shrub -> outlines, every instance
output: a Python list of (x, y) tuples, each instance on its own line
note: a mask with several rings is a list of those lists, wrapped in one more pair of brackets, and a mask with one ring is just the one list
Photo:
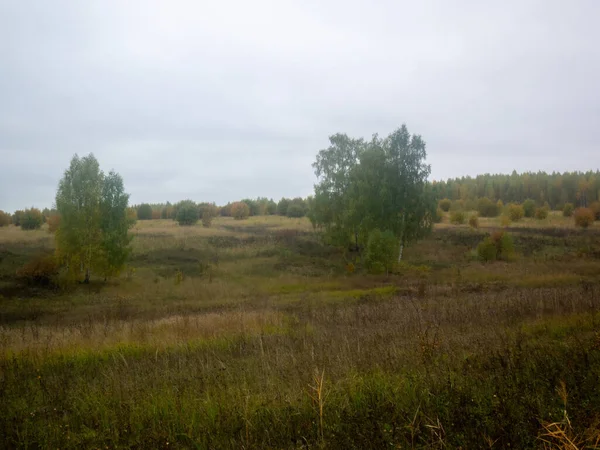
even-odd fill
[(486, 237), (477, 247), (477, 254), (480, 259), (487, 262), (499, 260), (510, 260), (514, 255), (514, 244), (511, 235), (502, 231), (495, 232), (490, 236)]
[(301, 205), (293, 203), (288, 206), (287, 211), (287, 216), (291, 218), (299, 218), (304, 216), (305, 214), (304, 208)]
[(50, 215), (47, 220), (48, 226), (48, 232), (53, 234), (57, 231), (60, 225), (60, 215), (56, 214), (52, 215)]
[(177, 210), (176, 220), (180, 226), (191, 226), (197, 223), (199, 218), (197, 205), (193, 202), (188, 200), (179, 203)]
[(398, 257), (398, 240), (391, 231), (387, 231), (381, 232), (378, 228), (369, 233), (366, 254), (366, 265), (370, 273), (380, 273), (385, 272), (387, 275), (393, 267)]
[(272, 199), (268, 201), (266, 209), (266, 214), (270, 215), (274, 215), (277, 214), (277, 203), (275, 203)]
[(496, 204), (498, 210), (498, 214), (502, 213), (502, 212), (504, 208), (504, 204), (502, 200), (500, 199), (499, 199)]
[(465, 209), (465, 201), (461, 199), (462, 200), (456, 200), (452, 202), (450, 209), (450, 211), (464, 211)]
[(507, 215), (505, 214), (501, 216), (500, 221), (502, 227), (507, 227), (510, 225), (511, 221), (510, 217)]
[(522, 206), (524, 214), (524, 217), (531, 218), (533, 218), (535, 214), (536, 209), (536, 205), (534, 201), (531, 199), (527, 199), (523, 202)]
[(596, 202), (591, 203), (589, 208), (591, 209), (594, 215), (595, 220), (600, 220), (600, 202), (598, 201), (594, 201)]
[(465, 213), (462, 211), (453, 211), (450, 215), (450, 221), (451, 223), (456, 225), (460, 225), (465, 223)]
[(15, 226), (19, 227), (21, 224), (21, 219), (24, 213), (25, 212), (21, 210), (17, 210), (12, 216), (12, 222)]
[(142, 204), (138, 206), (137, 211), (137, 219), (140, 220), (150, 220), (153, 218), (152, 215), (152, 207), (148, 204)]
[(440, 208), (438, 207), (435, 214), (434, 218), (434, 223), (440, 223), (443, 221), (444, 215), (444, 211)]
[(56, 259), (53, 255), (39, 255), (16, 271), (17, 277), (30, 284), (47, 285), (55, 283), (59, 268)]
[(43, 222), (43, 216), (40, 210), (36, 208), (31, 208), (24, 211), (20, 218), (20, 225), (23, 230), (30, 230), (39, 229)]
[(469, 226), (476, 229), (477, 228), (479, 227), (478, 215), (474, 214), (470, 216), (469, 221)]
[(576, 226), (578, 226), (582, 228), (586, 228), (590, 226), (594, 221), (595, 217), (593, 211), (589, 208), (576, 208), (573, 214)]
[(308, 209), (307, 204), (305, 200), (299, 197), (298, 197), (291, 200), (288, 206), (287, 211), (287, 217), (302, 217), (306, 215)]
[(242, 202), (236, 202), (231, 205), (231, 213), (235, 220), (242, 220), (248, 218), (250, 214), (250, 209), (248, 205), (246, 203)]
[(547, 218), (549, 213), (549, 209), (548, 208), (544, 206), (545, 207), (536, 208), (535, 213), (535, 218), (538, 220), (543, 220)]
[(232, 204), (231, 203), (227, 203), (227, 204), (221, 207), (220, 210), (220, 215), (224, 217), (230, 217), (232, 216), (231, 209)]
[(566, 203), (563, 208), (562, 210), (564, 218), (565, 217), (571, 217), (573, 214), (574, 209), (574, 205), (571, 203)]
[(447, 212), (449, 211), (452, 203), (451, 202), (448, 198), (446, 198), (439, 201), (438, 206), (442, 211)]
[(512, 203), (508, 205), (507, 210), (507, 214), (511, 221), (517, 221), (521, 220), (524, 216), (524, 208), (520, 205), (513, 203)]
[(477, 209), (479, 216), (484, 217), (495, 217), (499, 214), (499, 210), (497, 204), (490, 200), (489, 198), (483, 197), (478, 200)]
[(9, 225), (12, 221), (12, 220), (11, 216), (7, 213), (3, 211), (0, 210), (0, 227), (6, 226)]
[(283, 198), (278, 202), (277, 207), (277, 214), (283, 216), (287, 216), (287, 210), (291, 201), (292, 200), (285, 198)]
[(207, 228), (211, 226), (213, 220), (220, 212), (219, 208), (217, 208), (215, 204), (209, 203), (203, 203), (198, 206), (199, 211), (199, 215), (201, 218), (203, 227)]

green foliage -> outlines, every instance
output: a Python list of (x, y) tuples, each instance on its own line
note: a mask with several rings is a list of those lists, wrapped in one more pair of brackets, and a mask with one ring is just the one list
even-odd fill
[(193, 201), (189, 200), (184, 200), (186, 201), (179, 202), (177, 206), (177, 211), (176, 220), (180, 226), (191, 226), (197, 223), (199, 219), (199, 213), (198, 206)]
[(479, 216), (484, 217), (494, 217), (498, 216), (499, 212), (498, 205), (488, 198), (484, 197), (479, 199), (477, 205), (477, 209)]
[(446, 198), (444, 199), (443, 199), (438, 202), (438, 207), (443, 210), (441, 211), (447, 212), (449, 211), (452, 203), (450, 199)]
[(376, 134), (368, 143), (361, 139), (352, 139), (343, 133), (330, 136), (330, 147), (319, 152), (313, 165), (318, 180), (310, 213), (310, 217), (314, 227), (323, 228), (327, 235), (343, 244), (351, 240), (363, 246), (371, 231), (377, 228), (390, 230), (404, 244), (421, 238), (431, 231), (436, 209), (435, 198), (427, 179), (431, 167), (425, 163), (426, 153), (424, 140), (418, 135), (411, 135), (404, 124), (384, 139), (380, 139)]
[(131, 239), (128, 230), (134, 222), (128, 213), (128, 206), (129, 195), (124, 192), (122, 177), (112, 171), (106, 176), (100, 170), (98, 160), (91, 154), (82, 158), (75, 155), (59, 184), (56, 196), (56, 207), (61, 218), (59, 227), (55, 234), (57, 259), (66, 267), (69, 278), (73, 280), (83, 277), (85, 282), (89, 281), (91, 272), (95, 271), (106, 277), (116, 275), (123, 269), (130, 250), (129, 246)]
[(113, 170), (107, 175), (102, 178), (99, 207), (100, 213), (100, 248), (98, 260), (98, 272), (106, 278), (118, 275), (124, 268), (131, 251), (130, 243), (134, 237), (127, 232), (134, 222), (127, 214), (129, 195), (125, 193), (122, 177)]
[(465, 213), (461, 210), (455, 210), (457, 211), (452, 211), (450, 214), (450, 222), (453, 224), (457, 225), (461, 225), (465, 223), (466, 217)]
[(514, 243), (511, 235), (502, 231), (493, 233), (491, 236), (486, 237), (477, 247), (477, 255), (482, 260), (488, 262), (499, 260), (503, 260), (507, 261), (512, 259), (514, 255)]
[(504, 202), (502, 200), (498, 200), (496, 203), (498, 214), (501, 214), (504, 209)]
[(535, 218), (538, 220), (543, 220), (547, 218), (549, 214), (549, 210), (546, 206), (542, 207), (536, 208), (535, 213)]
[(436, 212), (434, 218), (434, 222), (436, 223), (440, 223), (442, 222), (444, 217), (444, 210), (438, 207), (436, 210)]
[(151, 205), (145, 203), (140, 205), (139, 205), (137, 209), (137, 219), (140, 220), (151, 220), (152, 218), (152, 209)]
[(369, 235), (365, 259), (367, 267), (371, 273), (389, 273), (398, 259), (398, 240), (391, 231), (387, 230), (383, 232), (376, 228)]
[(536, 205), (535, 201), (531, 200), (532, 199), (528, 199), (524, 201), (522, 205), (524, 213), (524, 217), (531, 218), (535, 217)]
[(21, 219), (23, 215), (24, 211), (22, 210), (18, 210), (14, 212), (11, 219), (13, 224), (18, 227), (21, 225)]
[(301, 205), (295, 204), (290, 204), (287, 210), (287, 216), (291, 218), (297, 218), (305, 216), (305, 212)]
[(231, 213), (235, 220), (240, 220), (247, 219), (250, 214), (250, 209), (247, 203), (242, 201), (243, 202), (236, 202), (231, 205)]
[(507, 207), (506, 211), (507, 215), (510, 219), (510, 220), (515, 222), (521, 220), (524, 216), (524, 208), (520, 205), (512, 203), (507, 206)]
[(475, 229), (476, 229), (479, 227), (479, 223), (478, 216), (475, 214), (474, 214), (470, 216), (469, 221), (469, 226)]
[(0, 210), (0, 227), (2, 227), (10, 225), (12, 221), (11, 215), (5, 212)]
[(281, 198), (277, 205), (277, 214), (283, 216), (287, 216), (287, 211), (291, 200), (286, 198)]
[(586, 228), (593, 224), (595, 217), (594, 212), (589, 208), (578, 208), (574, 211), (573, 215), (576, 226), (583, 228)]
[(565, 217), (570, 217), (573, 215), (574, 209), (575, 209), (573, 204), (571, 203), (565, 203), (565, 204), (562, 210), (564, 218)]
[(31, 208), (23, 211), (19, 221), (20, 225), (23, 230), (30, 230), (39, 229), (43, 223), (43, 216), (40, 210), (36, 208)]

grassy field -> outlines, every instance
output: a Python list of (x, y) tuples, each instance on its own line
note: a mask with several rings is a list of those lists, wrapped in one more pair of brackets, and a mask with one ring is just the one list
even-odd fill
[(342, 448), (600, 448), (600, 223), (586, 230), (574, 229), (571, 220), (554, 213), (546, 221), (525, 220), (509, 225), (517, 253), (514, 262), (481, 263), (473, 250), (486, 235), (500, 226), (499, 219), (480, 219), (480, 229), (440, 223), (430, 237), (405, 249), (405, 260), (391, 276), (364, 274), (358, 255), (325, 246), (307, 220), (256, 216), (242, 222), (220, 217), (211, 228), (179, 227), (173, 221), (157, 220), (137, 223), (130, 267), (118, 280), (98, 281), (64, 290), (23, 284), (14, 273), (30, 259), (53, 251), (53, 238), (45, 230), (25, 231), (12, 227), (0, 228), (0, 441), (5, 448)]

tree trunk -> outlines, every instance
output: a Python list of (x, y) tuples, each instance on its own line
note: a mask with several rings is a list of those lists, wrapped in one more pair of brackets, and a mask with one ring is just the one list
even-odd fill
[(403, 253), (403, 250), (404, 244), (402, 240), (400, 243), (399, 249), (399, 253), (398, 262), (401, 262)]
[(90, 278), (90, 272), (89, 268), (86, 268), (84, 283), (85, 284), (89, 284)]

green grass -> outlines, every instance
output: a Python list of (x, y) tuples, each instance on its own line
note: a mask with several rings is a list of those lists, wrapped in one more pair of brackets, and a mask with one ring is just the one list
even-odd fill
[[(329, 248), (314, 234), (307, 220), (260, 216), (243, 222), (219, 217), (210, 229), (177, 227), (172, 221), (150, 221), (137, 223), (130, 274), (104, 284), (101, 280), (65, 291), (22, 285), (14, 271), (37, 253), (52, 251), (52, 242), (42, 230), (31, 235), (13, 228), (1, 229), (0, 292), (0, 435), (8, 448), (543, 448), (542, 436), (553, 422), (592, 448), (600, 430), (600, 269), (595, 231), (579, 233), (552, 216), (551, 225), (512, 231), (518, 255), (513, 262), (481, 263), (470, 256), (473, 249), (493, 228), (479, 230), (441, 225), (430, 237), (405, 249), (406, 260), (389, 275), (366, 275), (356, 255)], [(356, 262), (356, 272), (347, 271), (348, 261)]]

